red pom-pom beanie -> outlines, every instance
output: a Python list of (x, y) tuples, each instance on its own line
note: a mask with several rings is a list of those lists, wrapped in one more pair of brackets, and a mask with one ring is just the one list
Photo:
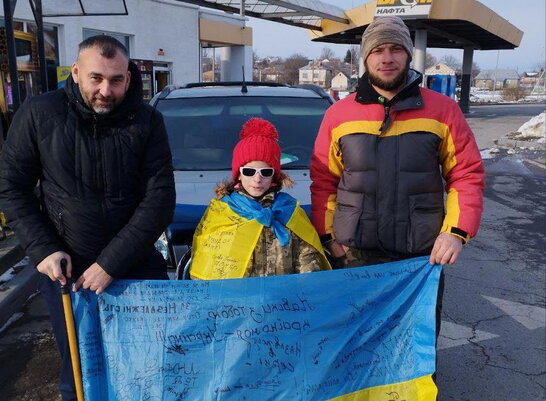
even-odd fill
[(252, 118), (244, 124), (240, 133), (240, 140), (235, 147), (233, 151), (232, 166), (232, 179), (237, 180), (239, 173), (239, 168), (252, 161), (261, 161), (265, 162), (275, 169), (274, 180), (279, 180), (281, 172), (280, 157), (281, 159), (281, 150), (278, 141), (278, 134), (276, 128), (269, 121), (259, 118)]

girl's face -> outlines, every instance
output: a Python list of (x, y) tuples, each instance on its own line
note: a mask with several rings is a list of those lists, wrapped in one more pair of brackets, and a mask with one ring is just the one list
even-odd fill
[[(239, 174), (239, 179), (245, 191), (253, 197), (261, 197), (271, 186), (274, 174), (274, 170), (272, 174), (271, 172), (272, 168), (266, 162), (260, 161), (252, 161), (241, 167)], [(270, 169), (268, 170), (263, 170), (260, 175), (259, 169)], [(270, 175), (269, 177), (265, 177), (262, 175)], [(253, 171), (253, 175), (249, 176)]]

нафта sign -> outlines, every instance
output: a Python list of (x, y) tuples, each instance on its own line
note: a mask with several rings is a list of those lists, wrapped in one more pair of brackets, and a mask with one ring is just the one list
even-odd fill
[(395, 15), (402, 18), (409, 17), (428, 17), (432, 3), (432, 0), (377, 0), (375, 16), (376, 17), (391, 15)]

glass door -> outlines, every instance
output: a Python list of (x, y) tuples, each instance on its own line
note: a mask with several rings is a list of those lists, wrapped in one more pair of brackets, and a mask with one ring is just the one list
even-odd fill
[(160, 92), (163, 88), (171, 83), (171, 74), (170, 67), (165, 62), (161, 64), (154, 64), (153, 68), (154, 84), (154, 93)]

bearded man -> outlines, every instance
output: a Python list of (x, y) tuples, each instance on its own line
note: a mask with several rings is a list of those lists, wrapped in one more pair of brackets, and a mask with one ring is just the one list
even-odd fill
[[(361, 53), (366, 69), (355, 93), (336, 103), (327, 110), (318, 133), (311, 162), (312, 220), (330, 257), (332, 267), (337, 268), (377, 264), (430, 254), (429, 261), (433, 264), (453, 264), (457, 259), (464, 243), (477, 234), (483, 206), (484, 168), (474, 136), (457, 104), (447, 96), (419, 87), (423, 75), (409, 68), (413, 46), (408, 28), (399, 17), (380, 17), (369, 25), (362, 38)], [(444, 276), (441, 272), (436, 307), (436, 337), (440, 331)], [(444, 190), (448, 197), (444, 203)]]
[[(362, 38), (361, 53), (366, 69), (355, 93), (336, 103), (327, 110), (318, 134), (311, 163), (312, 220), (333, 260), (333, 267), (351, 267), (381, 263), (430, 254), (430, 263), (453, 264), (459, 257), (463, 244), (476, 235), (481, 217), (484, 169), (474, 136), (457, 104), (447, 96), (419, 87), (423, 75), (409, 68), (413, 46), (408, 28), (399, 17), (380, 17), (369, 25)], [(448, 197), (444, 204), (444, 191)]]
[[(0, 205), (20, 244), (41, 273), (40, 290), (48, 305), (53, 329), (62, 357), (60, 392), (63, 401), (76, 400), (69, 349), (58, 281), (64, 285), (70, 277), (77, 279), (74, 289), (87, 288), (99, 294), (116, 278), (137, 279), (167, 279), (166, 263), (153, 244), (171, 220), (175, 204), (175, 193), (170, 149), (161, 114), (143, 102), (140, 74), (136, 66), (130, 62), (126, 48), (112, 37), (99, 34), (80, 43), (78, 57), (64, 88), (28, 99), (14, 117), (0, 160)], [(61, 269), (62, 261), (66, 261), (66, 274)], [(40, 196), (36, 196), (37, 182)]]

